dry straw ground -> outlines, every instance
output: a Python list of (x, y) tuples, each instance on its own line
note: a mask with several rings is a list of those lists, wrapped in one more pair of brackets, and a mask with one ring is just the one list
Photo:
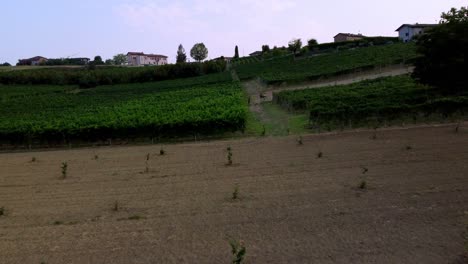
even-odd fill
[[(303, 136), (301, 146), (296, 137), (249, 139), (163, 146), (166, 154), (160, 155), (161, 146), (123, 147), (0, 154), (0, 207), (4, 207), (4, 215), (0, 217), (0, 263), (231, 263), (230, 240), (244, 241), (247, 250), (246, 263), (463, 263), (466, 251), (464, 238), (468, 227), (468, 130), (466, 122), (457, 134), (453, 126), (425, 127), (361, 132)], [(232, 165), (226, 166), (228, 145), (232, 148)], [(66, 179), (62, 177), (61, 162), (67, 162)], [(237, 200), (231, 199), (237, 185)]]

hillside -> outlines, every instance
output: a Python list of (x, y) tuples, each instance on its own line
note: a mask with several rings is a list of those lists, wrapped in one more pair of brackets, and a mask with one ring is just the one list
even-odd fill
[(258, 77), (268, 84), (303, 81), (312, 80), (329, 77), (361, 70), (370, 69), (381, 66), (404, 63), (409, 63), (418, 56), (414, 43), (398, 43), (389, 45), (368, 47), (334, 52), (316, 56), (298, 59), (294, 60), (292, 56), (288, 56), (284, 57), (261, 61), (254, 59), (249, 62), (235, 65), (234, 67), (240, 79), (244, 80)]

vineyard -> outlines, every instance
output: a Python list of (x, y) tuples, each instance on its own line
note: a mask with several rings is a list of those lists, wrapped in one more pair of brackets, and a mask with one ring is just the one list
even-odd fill
[(355, 125), (364, 125), (385, 122), (399, 119), (403, 117), (409, 117), (411, 121), (423, 120), (429, 116), (436, 115), (445, 118), (457, 112), (462, 112), (468, 110), (468, 96), (442, 96), (433, 88), (418, 84), (408, 76), (399, 76), (397, 77), (389, 77), (342, 86), (290, 91), (284, 91), (274, 95), (274, 101), (289, 111), (307, 111), (310, 115), (310, 121), (316, 124), (329, 124), (342, 126), (351, 123)]
[(93, 67), (34, 67), (29, 70), (20, 70), (0, 71), (0, 84), (9, 85), (79, 85), (84, 88), (89, 88), (101, 85), (123, 84), (130, 83), (152, 82), (194, 77), (224, 72), (226, 66), (224, 61), (210, 61), (201, 63), (190, 63), (145, 67), (123, 67), (107, 66), (91, 68)]
[(296, 60), (291, 56), (281, 57), (281, 58), (249, 63), (239, 63), (235, 67), (239, 77), (243, 80), (259, 77), (268, 84), (296, 81), (305, 81), (349, 73), (357, 70), (370, 69), (381, 66), (403, 63), (408, 63), (418, 56), (414, 44), (400, 43), (388, 45), (367, 47), (335, 52)]
[(240, 130), (244, 129), (247, 112), (246, 100), (239, 83), (230, 81), (230, 74), (215, 74), (201, 77), (149, 83), (103, 86), (92, 89), (81, 90), (74, 86), (0, 86), (0, 138), (2, 142), (12, 144), (30, 142), (62, 143), (75, 139), (94, 141), (110, 138), (157, 137), (212, 133)]

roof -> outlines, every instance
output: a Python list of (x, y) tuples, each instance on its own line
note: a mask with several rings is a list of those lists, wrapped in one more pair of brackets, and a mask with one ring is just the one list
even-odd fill
[(263, 54), (263, 52), (261, 51), (256, 51), (254, 52), (248, 55), (252, 56), (255, 56)]
[(129, 52), (128, 51), (127, 56), (132, 55), (144, 56), (151, 57), (164, 58), (168, 58), (168, 57), (164, 55), (154, 54), (146, 54), (142, 52)]
[(34, 61), (43, 60), (47, 60), (47, 58), (40, 56), (36, 56), (31, 58), (26, 59), (22, 59), (19, 61)]
[(421, 28), (434, 27), (438, 25), (439, 24), (421, 24), (415, 23), (417, 24), (405, 24), (401, 25), (398, 29), (395, 30), (398, 31), (402, 28), (406, 26), (410, 27), (411, 28)]
[(362, 38), (366, 37), (361, 34), (344, 33), (339, 33), (335, 36), (333, 37), (335, 38), (340, 35), (345, 35), (347, 37), (358, 37)]

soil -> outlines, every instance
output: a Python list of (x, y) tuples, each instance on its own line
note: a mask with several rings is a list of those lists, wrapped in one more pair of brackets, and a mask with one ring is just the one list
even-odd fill
[[(232, 258), (229, 240), (243, 241), (246, 248), (246, 263), (461, 263), (466, 262), (468, 229), (468, 123), (463, 123), (457, 134), (453, 125), (324, 134), (303, 136), (301, 146), (297, 137), (256, 138), (239, 140), (180, 144), (163, 146), (166, 155), (160, 156), (161, 146), (108, 147), (70, 150), (0, 154), (0, 207), (4, 207), (4, 215), (0, 216), (0, 263), (230, 263)], [(227, 146), (232, 148), (232, 165), (227, 165)], [(62, 162), (67, 162), (66, 178), (62, 174)], [(231, 199), (237, 185), (238, 199)]]

